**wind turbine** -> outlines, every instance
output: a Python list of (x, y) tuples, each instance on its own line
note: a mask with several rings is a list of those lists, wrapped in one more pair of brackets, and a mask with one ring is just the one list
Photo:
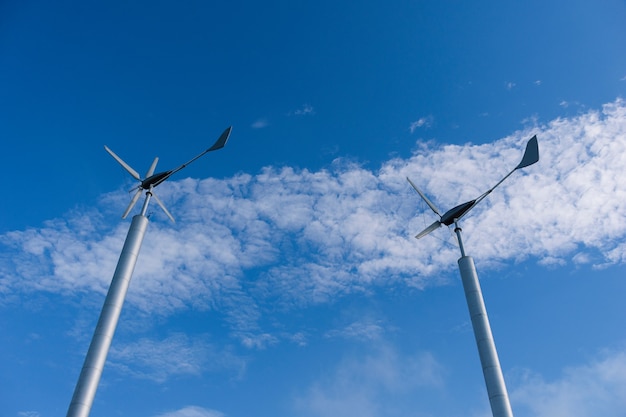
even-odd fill
[(449, 210), (442, 215), (436, 207), (414, 183), (407, 177), (408, 181), (439, 219), (419, 233), (415, 237), (419, 239), (429, 234), (443, 225), (449, 226), (454, 224), (461, 255), (458, 263), (470, 316), (479, 354), (493, 417), (513, 417), (513, 414), (489, 322), (474, 262), (472, 256), (466, 256), (461, 236), (460, 219), (517, 170), (532, 165), (539, 160), (538, 142), (535, 134), (528, 142), (525, 152), (520, 163), (494, 186), (477, 198), (458, 205)]
[(67, 417), (89, 417), (91, 408), (106, 359), (122, 308), (125, 297), (147, 227), (148, 221), (146, 214), (149, 201), (153, 197), (169, 218), (175, 220), (158, 197), (154, 193), (154, 188), (185, 167), (207, 153), (224, 147), (229, 137), (232, 127), (228, 127), (212, 146), (187, 162), (174, 169), (155, 174), (154, 172), (159, 158), (155, 158), (144, 179), (132, 168), (105, 145), (105, 150), (119, 162), (130, 175), (140, 182), (134, 195), (122, 218), (126, 218), (138, 200), (144, 190), (146, 195), (140, 214), (134, 216), (132, 221), (95, 330), (67, 413)]

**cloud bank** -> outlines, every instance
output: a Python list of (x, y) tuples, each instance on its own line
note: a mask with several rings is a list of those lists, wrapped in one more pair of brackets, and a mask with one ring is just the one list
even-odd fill
[[(179, 221), (173, 227), (155, 208), (126, 303), (145, 313), (166, 315), (186, 308), (223, 310), (234, 335), (254, 346), (272, 343), (271, 336), (262, 334), (257, 323), (264, 305), (270, 302), (283, 308), (328, 302), (344, 295), (392, 285), (424, 288), (445, 282), (459, 255), (450, 232), (442, 228), (432, 237), (416, 241), (412, 236), (435, 219), (404, 179), (409, 176), (443, 210), (482, 194), (520, 161), (527, 138), (538, 135), (541, 159), (539, 163), (516, 173), (478, 206), (463, 221), (466, 250), (487, 268), (531, 258), (542, 264), (587, 264), (599, 268), (626, 262), (626, 140), (626, 103), (619, 99), (598, 110), (537, 125), (488, 144), (442, 145), (419, 144), (410, 158), (388, 160), (376, 172), (339, 159), (326, 169), (314, 172), (286, 167), (268, 167), (255, 175), (243, 173), (224, 179), (186, 179), (161, 185), (160, 195)], [(123, 222), (114, 227), (102, 219), (115, 219), (127, 204), (126, 193), (117, 191), (103, 196), (100, 204), (81, 216), (71, 212), (66, 219), (51, 219), (44, 227), (10, 232), (0, 236), (0, 301), (5, 302), (24, 293), (39, 291), (70, 295), (83, 292), (106, 292), (129, 224)]]

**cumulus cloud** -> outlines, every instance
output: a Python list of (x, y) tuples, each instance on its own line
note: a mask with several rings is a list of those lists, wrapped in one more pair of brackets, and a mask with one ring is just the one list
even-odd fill
[[(298, 170), (290, 167), (269, 167), (256, 174), (239, 174), (227, 179), (186, 179), (163, 184), (159, 193), (180, 221), (175, 226), (157, 220), (150, 223), (127, 300), (135, 309), (154, 314), (167, 314), (189, 308), (223, 311), (233, 334), (246, 346), (263, 347), (276, 341), (258, 326), (265, 302), (281, 308), (328, 302), (349, 293), (365, 293), (378, 286), (408, 286), (419, 288), (440, 284), (453, 269), (459, 255), (450, 232), (444, 228), (417, 242), (412, 236), (436, 219), (404, 179), (408, 176), (443, 210), (481, 195), (519, 162), (528, 137), (538, 135), (541, 162), (516, 173), (462, 221), (467, 252), (480, 259), (483, 269), (530, 258), (543, 265), (588, 264), (599, 268), (626, 260), (626, 186), (626, 103), (619, 99), (597, 110), (535, 126), (485, 145), (421, 145), (410, 158), (388, 160), (376, 171), (339, 160), (321, 171)], [(0, 236), (0, 300), (32, 290), (66, 294), (106, 291), (124, 239), (127, 222), (114, 227), (102, 223), (102, 210), (123, 209), (125, 193), (112, 193), (102, 197), (103, 204), (75, 220), (54, 219), (41, 228), (10, 232)]]

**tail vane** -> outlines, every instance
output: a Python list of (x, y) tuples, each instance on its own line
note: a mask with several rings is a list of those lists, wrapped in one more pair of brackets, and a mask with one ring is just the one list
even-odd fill
[(223, 148), (228, 140), (232, 129), (232, 126), (226, 129), (220, 136), (216, 142), (206, 151), (209, 152)]

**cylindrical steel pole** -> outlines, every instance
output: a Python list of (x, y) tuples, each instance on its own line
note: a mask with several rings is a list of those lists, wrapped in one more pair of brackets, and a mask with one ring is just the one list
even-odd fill
[(66, 417), (88, 417), (104, 366), (109, 348), (112, 340), (134, 269), (148, 223), (147, 217), (136, 214), (133, 218), (114, 274), (82, 369)]
[(469, 256), (462, 256), (458, 261), (459, 268), (479, 354), (493, 417), (513, 417), (509, 399), (489, 321), (473, 259)]

